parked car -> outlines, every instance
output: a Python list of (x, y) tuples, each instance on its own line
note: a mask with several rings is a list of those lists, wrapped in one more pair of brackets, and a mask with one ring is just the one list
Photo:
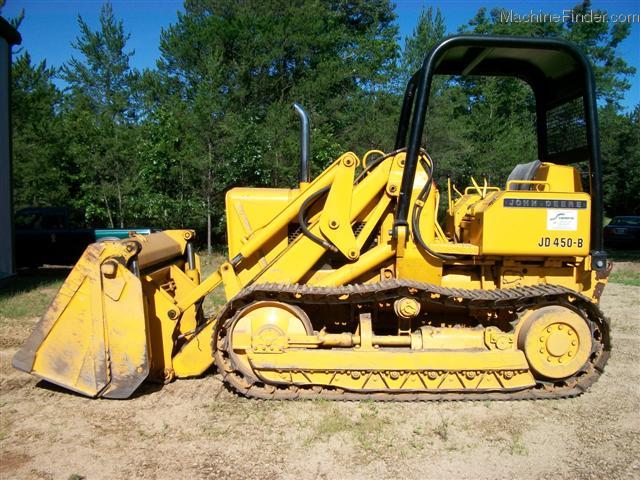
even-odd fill
[(640, 249), (640, 216), (618, 216), (613, 218), (609, 224), (604, 229), (604, 241), (607, 246), (623, 248)]
[(142, 234), (148, 234), (158, 229), (144, 228), (110, 229), (106, 228), (74, 228), (70, 223), (69, 209), (64, 208), (27, 208), (17, 211), (14, 218), (15, 232), (15, 244), (16, 266), (21, 267), (32, 267), (46, 264), (59, 265), (74, 265), (87, 246), (92, 243), (101, 241), (116, 240), (128, 237), (131, 232)]

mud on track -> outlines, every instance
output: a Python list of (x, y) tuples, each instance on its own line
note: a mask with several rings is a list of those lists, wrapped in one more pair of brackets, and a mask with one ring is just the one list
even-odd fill
[(612, 325), (613, 352), (602, 378), (584, 395), (573, 399), (511, 402), (435, 403), (309, 402), (269, 402), (249, 400), (235, 396), (223, 387), (217, 374), (210, 374), (200, 379), (177, 381), (164, 387), (148, 385), (134, 398), (126, 401), (91, 400), (57, 389), (11, 368), (10, 358), (28, 335), (38, 318), (18, 319), (0, 317), (0, 479), (67, 479), (74, 474), (91, 479), (138, 478), (148, 479), (181, 478), (373, 478), (532, 478), (640, 478), (640, 287), (609, 284), (603, 296), (602, 306)]

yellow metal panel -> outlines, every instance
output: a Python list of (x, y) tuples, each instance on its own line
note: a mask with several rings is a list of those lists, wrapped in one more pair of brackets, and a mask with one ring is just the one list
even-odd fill
[(404, 257), (396, 257), (396, 274), (398, 278), (407, 279), (430, 283), (439, 284), (442, 274), (442, 262), (438, 259), (419, 250), (414, 243), (410, 243), (405, 250)]
[(559, 192), (583, 192), (582, 184), (578, 170), (574, 167), (549, 163), (544, 162), (540, 165), (535, 175), (533, 180), (547, 182), (550, 191)]
[(480, 255), (490, 255), (583, 256), (588, 255), (590, 239), (590, 198), (588, 194), (582, 193), (537, 192), (533, 191), (503, 191), (492, 193), (473, 207), (474, 218), (470, 225), (471, 237), (470, 242), (480, 246)]
[[(145, 317), (144, 300), (141, 284), (138, 278), (123, 266), (119, 264), (117, 276), (122, 276), (124, 281), (124, 288), (120, 298), (114, 300), (103, 294), (103, 312), (105, 335), (108, 348), (108, 366), (110, 373), (110, 382), (100, 396), (108, 398), (128, 398), (148, 375), (149, 371), (148, 325)], [(105, 284), (113, 280), (103, 275), (102, 279)], [(99, 331), (92, 334), (99, 335)]]
[(177, 378), (182, 378), (196, 376), (203, 374), (214, 362), (212, 343), (213, 333), (215, 326), (215, 322), (211, 321), (193, 336), (188, 341), (173, 358), (173, 368)]
[[(252, 234), (265, 226), (290, 203), (292, 199), (299, 195), (301, 191), (297, 189), (253, 188), (233, 188), (227, 192), (225, 198), (227, 225), (227, 233), (229, 252), (229, 258), (236, 256), (240, 251), (243, 245)], [(287, 231), (286, 226), (279, 232), (277, 241), (271, 245), (265, 245), (258, 250), (262, 258), (280, 247), (279, 242), (286, 241)]]
[(144, 269), (154, 265), (166, 262), (184, 254), (187, 241), (194, 237), (193, 231), (189, 230), (168, 230), (161, 232), (155, 233), (148, 235), (138, 235), (133, 239), (140, 243), (142, 248), (138, 256), (140, 268)]

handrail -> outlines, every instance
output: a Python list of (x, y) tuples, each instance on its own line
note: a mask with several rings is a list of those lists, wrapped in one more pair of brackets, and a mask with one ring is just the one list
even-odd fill
[[(511, 190), (511, 185), (535, 185), (536, 187), (536, 191), (550, 191), (550, 186), (549, 182), (545, 181), (529, 180), (509, 180), (506, 186), (506, 190)], [(542, 185), (548, 188), (547, 189), (539, 190), (536, 186)]]

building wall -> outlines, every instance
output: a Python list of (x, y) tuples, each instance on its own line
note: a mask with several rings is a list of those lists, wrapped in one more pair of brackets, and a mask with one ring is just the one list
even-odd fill
[(9, 88), (11, 47), (5, 38), (0, 35), (0, 278), (14, 273), (13, 242), (12, 208), (11, 167), (10, 121)]

